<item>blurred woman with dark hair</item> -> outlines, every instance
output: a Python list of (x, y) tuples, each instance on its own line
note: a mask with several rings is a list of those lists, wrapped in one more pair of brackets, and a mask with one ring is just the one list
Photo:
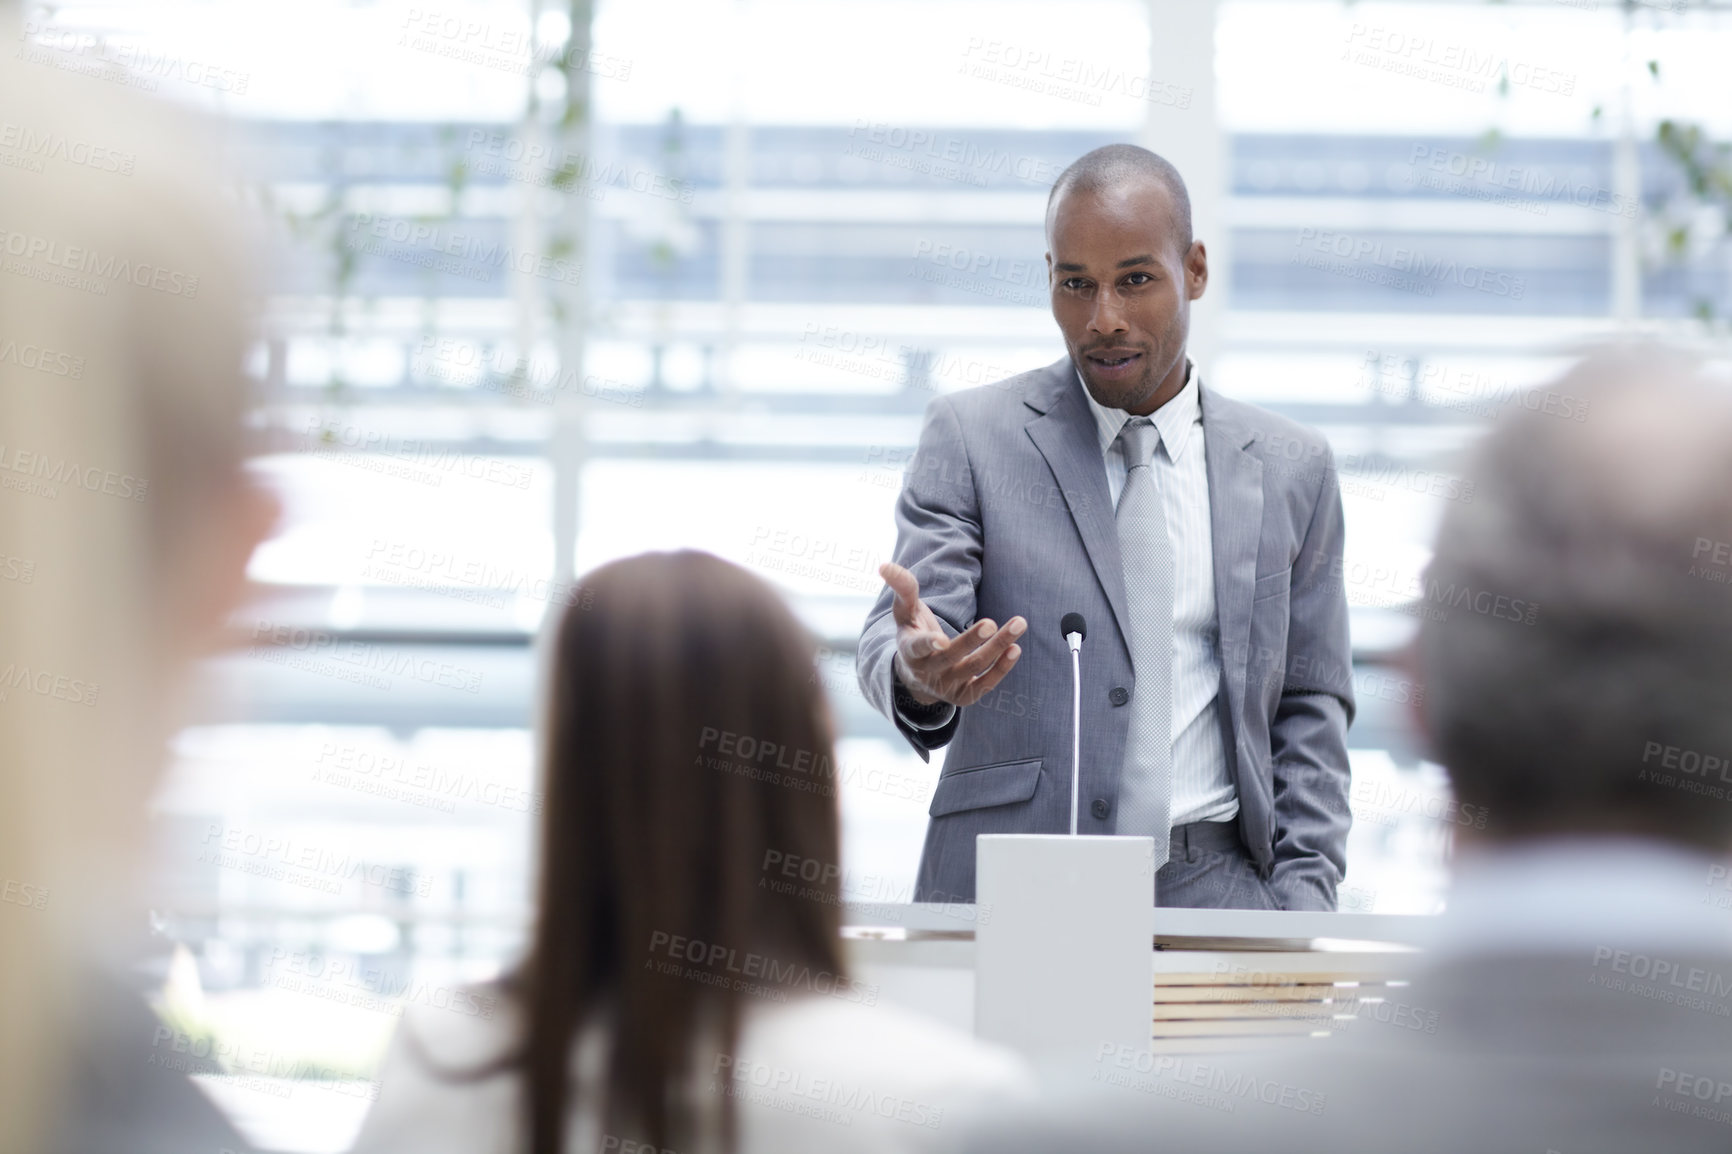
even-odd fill
[[(382, 1072), (380, 1095), (356, 1151), (630, 1152), (928, 1150), (947, 1146), (957, 1108), (1029, 1084), (1017, 1058), (876, 1000), (876, 991), (848, 978), (841, 946), (840, 847), (832, 730), (807, 634), (768, 584), (706, 553), (643, 555), (604, 566), (586, 579), (558, 629), (551, 671), (537, 917), (527, 958), (501, 985), (496, 1019), (423, 1009), (409, 1014)], [(770, 863), (817, 863), (790, 892)]]

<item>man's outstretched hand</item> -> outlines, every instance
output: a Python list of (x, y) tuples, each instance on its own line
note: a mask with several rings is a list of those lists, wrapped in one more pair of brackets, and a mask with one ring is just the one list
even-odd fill
[(981, 619), (954, 638), (948, 637), (938, 619), (920, 598), (917, 580), (908, 569), (893, 563), (881, 564), (879, 572), (894, 594), (893, 614), (897, 627), (896, 675), (910, 695), (923, 705), (943, 701), (959, 707), (974, 704), (999, 684), (1020, 658), (1022, 651), (1016, 640), (1026, 631), (1027, 623), (1021, 616), (1013, 617), (1001, 628), (989, 619)]

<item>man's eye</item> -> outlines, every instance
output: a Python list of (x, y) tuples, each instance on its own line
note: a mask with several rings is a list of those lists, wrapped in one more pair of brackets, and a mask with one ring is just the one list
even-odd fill
[(1089, 282), (1080, 278), (1068, 278), (1063, 283), (1063, 287), (1070, 291), (1079, 291), (1087, 287)]
[(1145, 272), (1135, 272), (1126, 277), (1126, 283), (1134, 285), (1139, 285), (1152, 282), (1154, 279), (1151, 275)]

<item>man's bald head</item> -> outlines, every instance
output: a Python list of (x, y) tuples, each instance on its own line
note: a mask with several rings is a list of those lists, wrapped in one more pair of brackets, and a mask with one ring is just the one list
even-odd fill
[(1171, 212), (1172, 233), (1181, 253), (1189, 249), (1193, 239), (1190, 201), (1183, 178), (1170, 162), (1149, 150), (1130, 144), (1111, 144), (1093, 150), (1079, 158), (1062, 172), (1052, 187), (1046, 212), (1046, 229), (1050, 243), (1055, 210), (1066, 195), (1073, 193), (1097, 193), (1136, 183), (1153, 182), (1164, 188)]

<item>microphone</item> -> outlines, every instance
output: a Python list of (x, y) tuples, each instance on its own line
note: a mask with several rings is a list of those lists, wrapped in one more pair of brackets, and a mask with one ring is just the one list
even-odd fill
[(1070, 832), (1073, 837), (1077, 834), (1078, 802), (1080, 778), (1080, 724), (1081, 716), (1080, 657), (1081, 645), (1086, 635), (1086, 623), (1081, 613), (1071, 612), (1064, 615), (1060, 623), (1061, 630), (1069, 646), (1072, 657), (1073, 691), (1073, 763), (1072, 770)]

